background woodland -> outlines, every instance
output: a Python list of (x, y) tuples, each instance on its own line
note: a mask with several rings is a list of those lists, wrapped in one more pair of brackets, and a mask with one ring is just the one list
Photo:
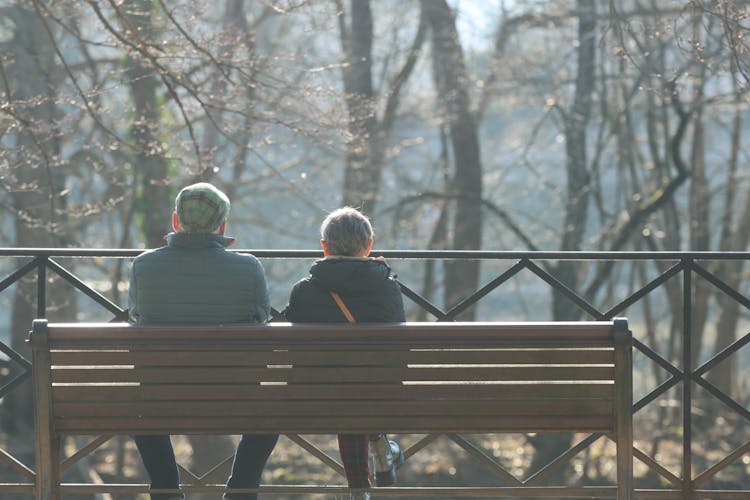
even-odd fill
[[(183, 185), (202, 180), (217, 184), (233, 200), (228, 229), (240, 249), (317, 249), (318, 225), (327, 212), (344, 204), (360, 207), (375, 221), (376, 249), (462, 250), (747, 251), (750, 240), (749, 99), (750, 71), (748, 2), (737, 0), (285, 0), (1, 0), (0, 11), (0, 247), (154, 248), (164, 244), (175, 194)], [(403, 262), (390, 262), (400, 279), (448, 309), (502, 271), (504, 264), (474, 260)], [(556, 278), (594, 303), (608, 305), (654, 278), (667, 265), (631, 262), (603, 264), (550, 260), (546, 266)], [(698, 363), (748, 332), (748, 312), (704, 283), (694, 283), (693, 355)], [(563, 296), (518, 279), (508, 292), (464, 313), (464, 319), (587, 319)], [(680, 358), (681, 290), (676, 282), (628, 313), (640, 339), (670, 359)], [(636, 416), (640, 445), (676, 474), (680, 474), (678, 393)], [(750, 440), (750, 425), (708, 401), (695, 415), (706, 430), (696, 467), (715, 463), (717, 454)], [(545, 441), (526, 436), (500, 443), (477, 438), (477, 445), (497, 449), (497, 459), (517, 471), (535, 470), (572, 440), (568, 435)], [(3, 339), (19, 352), (34, 313), (34, 283), (29, 279), (0, 295)], [(126, 305), (128, 260), (64, 261), (116, 303)], [(708, 375), (712, 382), (750, 409), (750, 355), (747, 347)], [(9, 446), (29, 447), (31, 406), (27, 393), (2, 400), (0, 434)], [(296, 474), (331, 482), (325, 470), (298, 457), (289, 443), (281, 443), (267, 481), (280, 482)], [(107, 320), (54, 279), (50, 284), (50, 318)], [(305, 274), (310, 261), (264, 261), (276, 309), (282, 309), (292, 282)], [(126, 439), (101, 451), (98, 474), (133, 478), (142, 473)], [(446, 443), (449, 460), (414, 464), (403, 477), (431, 484), (454, 480), (463, 455)], [(234, 445), (196, 439), (183, 442), (184, 460), (203, 470)], [(711, 267), (729, 285), (748, 294), (747, 268), (740, 259)], [(714, 479), (716, 488), (749, 488), (750, 456)], [(607, 481), (613, 472), (591, 455), (582, 460), (571, 480)], [(657, 384), (665, 377), (644, 360), (637, 360), (642, 386)], [(658, 486), (658, 477), (638, 469), (640, 485)], [(477, 470), (459, 471), (475, 483), (490, 481)], [(417, 308), (409, 309), (409, 320), (433, 320)], [(0, 266), (5, 274), (19, 264), (11, 259)]]

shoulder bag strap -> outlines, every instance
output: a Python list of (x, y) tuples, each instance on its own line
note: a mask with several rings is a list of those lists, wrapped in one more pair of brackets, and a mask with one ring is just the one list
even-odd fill
[(354, 317), (346, 305), (341, 298), (339, 294), (333, 291), (330, 291), (330, 294), (343, 314), (346, 318), (348, 322), (352, 324), (357, 323)]

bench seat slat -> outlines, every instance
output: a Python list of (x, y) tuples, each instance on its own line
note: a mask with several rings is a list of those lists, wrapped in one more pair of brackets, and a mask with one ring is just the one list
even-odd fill
[(332, 428), (341, 433), (382, 432), (385, 428), (390, 433), (435, 433), (542, 432), (546, 431), (569, 432), (612, 432), (612, 417), (550, 415), (498, 416), (479, 416), (468, 414), (448, 417), (435, 415), (418, 420), (400, 419), (396, 416), (372, 417), (353, 419), (349, 417), (333, 417), (324, 421), (313, 419), (302, 419), (293, 416), (270, 419), (266, 417), (251, 418), (247, 417), (173, 418), (155, 418), (141, 419), (120, 417), (105, 419), (55, 419), (55, 425), (59, 432), (86, 435), (105, 433), (130, 434), (135, 433), (158, 434), (218, 434), (265, 433), (271, 432), (290, 433), (331, 434)]
[(461, 400), (438, 400), (418, 399), (411, 401), (395, 401), (385, 400), (377, 401), (317, 400), (310, 402), (299, 401), (249, 402), (242, 401), (180, 402), (128, 402), (59, 403), (55, 405), (54, 416), (59, 418), (74, 417), (110, 417), (115, 416), (152, 417), (188, 415), (192, 417), (211, 416), (260, 416), (271, 417), (300, 414), (312, 417), (343, 416), (387, 416), (395, 413), (400, 416), (463, 415), (469, 412), (475, 415), (496, 415), (561, 414), (586, 416), (613, 415), (613, 401), (588, 398), (545, 400), (479, 400), (475, 401)]
[(601, 349), (513, 350), (473, 350), (461, 349), (381, 351), (375, 354), (357, 349), (344, 352), (293, 350), (282, 351), (278, 350), (238, 349), (231, 350), (201, 349), (184, 350), (173, 347), (169, 350), (169, 356), (165, 356), (163, 351), (149, 349), (139, 350), (102, 351), (101, 349), (78, 350), (59, 350), (51, 352), (51, 363), (58, 366), (79, 365), (118, 365), (159, 363), (165, 365), (188, 366), (235, 365), (258, 366), (285, 364), (316, 366), (336, 364), (346, 359), (346, 365), (362, 365), (404, 363), (423, 364), (428, 363), (485, 364), (489, 363), (502, 364), (506, 363), (519, 364), (612, 364), (614, 360), (613, 351)]
[(267, 386), (240, 384), (227, 385), (207, 384), (200, 386), (167, 384), (136, 386), (91, 385), (53, 386), (52, 397), (55, 402), (74, 401), (88, 402), (92, 401), (175, 400), (185, 399), (199, 401), (229, 399), (263, 400), (328, 399), (344, 396), (353, 399), (412, 399), (417, 395), (450, 397), (472, 400), (490, 397), (497, 399), (511, 399), (520, 397), (535, 398), (572, 398), (576, 397), (609, 398), (613, 397), (614, 386), (610, 381), (598, 384), (560, 383), (469, 384), (443, 384), (435, 386), (393, 385), (374, 384), (366, 386), (366, 390), (352, 391), (352, 386), (339, 384), (323, 385), (311, 384), (307, 385)]
[(514, 367), (503, 366), (495, 367), (386, 368), (378, 367), (348, 367), (344, 376), (340, 367), (253, 368), (237, 367), (225, 367), (220, 370), (209, 367), (184, 368), (179, 366), (172, 369), (142, 367), (98, 368), (87, 367), (52, 370), (52, 383), (95, 382), (162, 382), (185, 383), (231, 383), (237, 380), (300, 383), (310, 383), (369, 382), (374, 381), (399, 383), (403, 381), (492, 381), (515, 380), (522, 381), (541, 380), (613, 380), (614, 368), (607, 366), (522, 366)]
[[(58, 342), (95, 341), (104, 339), (109, 342), (116, 340), (143, 341), (145, 336), (150, 342), (161, 340), (177, 343), (197, 339), (214, 343), (224, 340), (239, 342), (250, 340), (257, 343), (280, 344), (287, 340), (294, 342), (306, 337), (318, 340), (341, 340), (340, 324), (295, 324), (293, 329), (288, 329), (289, 323), (278, 322), (264, 325), (254, 325), (251, 332), (244, 324), (231, 324), (197, 328), (181, 325), (151, 325), (147, 327), (137, 327), (124, 323), (89, 323), (84, 325), (72, 323), (48, 323), (50, 348), (55, 348)], [(608, 343), (611, 338), (611, 322), (509, 322), (503, 323), (502, 331), (498, 331), (497, 323), (487, 322), (458, 322), (444, 323), (437, 327), (435, 323), (402, 323), (399, 327), (408, 327), (410, 340), (433, 340), (440, 344), (443, 339), (454, 340), (459, 337), (467, 341), (487, 339), (494, 341), (505, 339), (514, 343), (525, 338), (532, 337), (539, 340), (548, 339), (586, 339)], [(354, 329), (347, 329), (346, 336), (351, 341), (376, 339), (380, 342), (403, 340), (403, 333), (392, 324), (361, 323)], [(205, 338), (210, 328), (210, 340)]]
[(133, 345), (125, 344), (115, 339), (102, 339), (97, 342), (89, 341), (82, 343), (74, 341), (57, 342), (50, 346), (52, 351), (91, 350), (130, 350), (134, 352), (153, 351), (192, 351), (209, 352), (213, 350), (238, 350), (249, 352), (262, 352), (291, 350), (302, 352), (307, 351), (377, 353), (393, 351), (424, 350), (484, 350), (497, 349), (592, 350), (605, 350), (611, 347), (611, 339), (579, 337), (556, 337), (552, 339), (528, 337), (524, 338), (495, 338), (475, 339), (459, 337), (439, 339), (430, 338), (416, 339), (409, 336), (400, 339), (360, 338), (351, 338), (347, 335), (340, 338), (318, 339), (307, 341), (302, 338), (295, 342), (284, 339), (273, 341), (267, 339), (255, 340), (251, 338), (238, 339), (235, 343), (228, 340), (187, 340), (176, 338), (172, 341), (155, 339), (144, 339)]

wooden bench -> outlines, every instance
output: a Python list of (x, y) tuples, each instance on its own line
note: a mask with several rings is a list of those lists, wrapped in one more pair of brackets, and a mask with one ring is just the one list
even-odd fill
[[(285, 434), (386, 433), (472, 433), (583, 432), (608, 434), (617, 445), (617, 486), (565, 488), (566, 497), (609, 497), (632, 500), (632, 341), (626, 319), (601, 322), (469, 323), (339, 324), (301, 324), (170, 326), (136, 326), (120, 323), (52, 323), (36, 319), (29, 340), (33, 350), (34, 387), (36, 403), (37, 499), (60, 499), (60, 440), (62, 435), (207, 434), (276, 433)], [(550, 496), (562, 487), (496, 487), (494, 497)], [(397, 488), (373, 489), (397, 497)]]

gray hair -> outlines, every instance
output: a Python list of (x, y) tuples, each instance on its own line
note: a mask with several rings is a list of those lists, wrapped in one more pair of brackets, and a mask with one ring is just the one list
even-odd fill
[(366, 249), (374, 235), (370, 220), (359, 211), (351, 207), (344, 207), (331, 212), (320, 225), (321, 239), (325, 241), (330, 255), (347, 256), (358, 256)]

